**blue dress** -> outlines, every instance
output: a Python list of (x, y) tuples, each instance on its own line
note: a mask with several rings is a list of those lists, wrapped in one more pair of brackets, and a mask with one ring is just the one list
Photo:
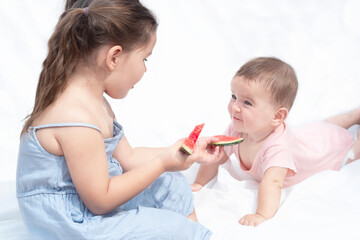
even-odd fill
[[(192, 239), (210, 239), (211, 232), (200, 224), (186, 218), (193, 210), (193, 199), (190, 187), (186, 180), (181, 173), (164, 173), (151, 185), (141, 193), (128, 202), (105, 215), (96, 215), (89, 211), (80, 198), (71, 179), (64, 156), (57, 156), (49, 153), (41, 146), (36, 136), (36, 130), (51, 127), (66, 127), (79, 126), (93, 128), (101, 132), (96, 126), (79, 123), (65, 123), (63, 124), (54, 124), (30, 127), (21, 139), (18, 156), (17, 177), (16, 187), (19, 207), (26, 225), (32, 235), (32, 239), (60, 240), (71, 239), (104, 239), (108, 240), (115, 239), (177, 239), (181, 240)], [(112, 155), (118, 143), (124, 134), (121, 125), (114, 121), (113, 137), (104, 140), (110, 177), (122, 174), (122, 169), (120, 165)]]

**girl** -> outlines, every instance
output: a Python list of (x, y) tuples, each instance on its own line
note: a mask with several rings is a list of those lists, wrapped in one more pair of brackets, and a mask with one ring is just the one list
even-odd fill
[(136, 0), (93, 0), (86, 8), (70, 8), (62, 14), (54, 32), (48, 43), (49, 52), (43, 64), (43, 68), (39, 79), (33, 111), (28, 117), (22, 131), (18, 158), (17, 181), (17, 197), (24, 220), (30, 231), (36, 239), (209, 239), (211, 232), (197, 222), (193, 206), (191, 188), (181, 173), (164, 173), (188, 169), (193, 162), (206, 163), (217, 162), (220, 158), (219, 148), (207, 149), (207, 145), (217, 139), (203, 138), (199, 140), (196, 152), (188, 157), (179, 151), (181, 140), (169, 147), (160, 149), (142, 148), (132, 148), (124, 135), (123, 127), (117, 122), (109, 104), (104, 97), (104, 93), (113, 98), (120, 99), (126, 97), (129, 91), (142, 77), (146, 69), (144, 61), (150, 56), (156, 41), (157, 22), (149, 10)]

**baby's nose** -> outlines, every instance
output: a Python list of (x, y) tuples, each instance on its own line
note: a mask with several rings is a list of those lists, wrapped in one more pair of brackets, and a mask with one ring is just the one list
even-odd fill
[(241, 109), (238, 105), (234, 103), (232, 107), (233, 111), (240, 112), (241, 110)]

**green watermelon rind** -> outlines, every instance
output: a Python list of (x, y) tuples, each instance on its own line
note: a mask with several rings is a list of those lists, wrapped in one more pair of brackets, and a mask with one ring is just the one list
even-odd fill
[(193, 152), (193, 150), (187, 146), (183, 144), (181, 147), (181, 150), (189, 155), (191, 155)]
[(240, 138), (235, 140), (229, 141), (220, 141), (213, 143), (211, 143), (211, 145), (218, 146), (229, 146), (239, 144), (245, 140), (242, 138)]

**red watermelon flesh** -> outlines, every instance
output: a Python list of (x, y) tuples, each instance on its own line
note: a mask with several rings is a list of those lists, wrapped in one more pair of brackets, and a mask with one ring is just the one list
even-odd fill
[(184, 141), (181, 147), (181, 150), (190, 155), (193, 153), (195, 145), (196, 142), (205, 124), (203, 123), (204, 124), (197, 125), (187, 138)]
[(211, 143), (211, 145), (220, 146), (226, 146), (238, 144), (242, 142), (245, 139), (237, 137), (232, 137), (224, 135), (215, 135), (217, 136), (213, 136), (219, 140), (220, 141), (214, 142), (216, 143)]

